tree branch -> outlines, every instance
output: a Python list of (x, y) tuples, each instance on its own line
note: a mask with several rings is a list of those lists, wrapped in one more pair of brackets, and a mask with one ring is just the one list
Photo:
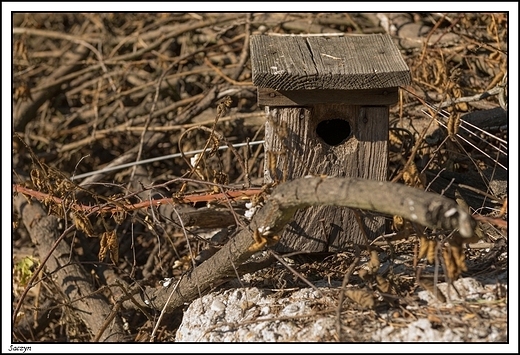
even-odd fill
[(331, 178), (309, 177), (285, 183), (275, 189), (266, 203), (257, 213), (248, 227), (239, 232), (221, 249), (209, 259), (197, 267), (182, 279), (168, 304), (166, 304), (170, 293), (167, 288), (154, 289), (148, 288), (144, 295), (148, 306), (158, 309), (165, 307), (165, 312), (170, 312), (199, 296), (199, 289), (204, 292), (217, 285), (224, 279), (234, 276), (234, 266), (238, 267), (259, 250), (259, 246), (256, 231), (264, 232), (263, 236), (276, 240), (275, 236), (280, 235), (298, 209), (320, 205), (332, 205), (367, 210), (392, 215), (399, 215), (406, 219), (430, 228), (457, 229), (463, 237), (468, 238), (473, 235), (476, 223), (472, 217), (454, 201), (436, 194), (394, 183), (350, 178)]

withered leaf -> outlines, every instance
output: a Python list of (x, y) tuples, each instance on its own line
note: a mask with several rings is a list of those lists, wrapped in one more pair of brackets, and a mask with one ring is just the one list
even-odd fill
[(82, 231), (90, 237), (94, 236), (94, 231), (89, 219), (81, 213), (72, 211), (71, 214), (73, 221), (73, 222), (77, 229)]
[(428, 262), (431, 264), (432, 264), (435, 262), (435, 258), (437, 245), (437, 241), (433, 239), (432, 239), (428, 241), (428, 248), (426, 257)]
[(373, 292), (370, 291), (365, 289), (349, 289), (345, 291), (345, 295), (353, 301), (365, 308), (372, 309), (375, 307), (375, 299), (373, 293)]
[(392, 289), (391, 284), (387, 279), (382, 276), (378, 274), (376, 275), (377, 289), (380, 291), (384, 293), (392, 293)]
[(119, 257), (118, 252), (118, 245), (117, 238), (115, 230), (113, 231), (109, 231), (105, 232), (101, 235), (100, 242), (100, 250), (98, 255), (99, 261), (103, 261), (105, 258), (108, 251), (110, 254), (110, 258), (113, 264), (116, 265)]

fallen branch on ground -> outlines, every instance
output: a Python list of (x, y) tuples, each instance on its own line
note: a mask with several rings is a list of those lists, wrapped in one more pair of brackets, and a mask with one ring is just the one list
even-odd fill
[(257, 213), (247, 228), (237, 232), (224, 247), (181, 279), (173, 293), (168, 287), (148, 288), (144, 291), (143, 299), (146, 305), (167, 313), (198, 297), (200, 292), (206, 292), (226, 279), (235, 275), (235, 270), (255, 253), (275, 242), (298, 209), (320, 205), (332, 205), (373, 211), (384, 214), (397, 215), (427, 227), (453, 230), (458, 229), (461, 236), (468, 239), (473, 235), (476, 223), (472, 217), (454, 201), (439, 195), (403, 185), (387, 182), (348, 178), (332, 178), (308, 177), (285, 183), (275, 189), (265, 204)]

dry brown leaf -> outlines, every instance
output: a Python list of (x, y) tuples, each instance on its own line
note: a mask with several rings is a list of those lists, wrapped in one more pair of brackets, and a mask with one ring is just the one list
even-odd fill
[(437, 246), (437, 241), (433, 239), (429, 240), (428, 241), (428, 248), (426, 257), (428, 262), (431, 264), (432, 264), (435, 262), (435, 258)]
[(403, 173), (403, 179), (405, 183), (407, 186), (416, 187), (421, 189), (425, 189), (427, 183), (426, 176), (424, 173), (420, 173), (417, 168), (416, 164), (412, 161), (411, 161), (407, 168)]
[[(460, 256), (453, 254), (457, 252), (455, 248), (445, 247), (443, 250), (443, 256), (446, 268), (446, 275), (449, 279), (453, 281), (457, 279), (460, 275), (463, 270), (460, 265), (458, 260)], [(465, 269), (465, 263), (464, 266)]]
[(418, 259), (422, 259), (422, 258), (426, 257), (429, 249), (429, 245), (428, 240), (426, 237), (427, 236), (421, 236), (420, 239), (420, 247), (418, 255)]
[(363, 268), (361, 268), (358, 272), (359, 277), (363, 280), (366, 281), (368, 281), (372, 275), (371, 275), (367, 269)]
[(364, 289), (350, 289), (345, 291), (346, 296), (363, 307), (364, 308), (373, 309), (375, 306), (375, 299), (373, 294), (371, 291)]
[(381, 275), (377, 274), (376, 276), (377, 288), (381, 292), (389, 294), (389, 293), (393, 293), (392, 290), (391, 283)]
[(367, 266), (368, 266), (369, 271), (371, 274), (375, 274), (379, 270), (380, 264), (380, 262), (377, 251), (373, 250), (371, 250), (370, 255), (370, 260)]
[(83, 231), (86, 235), (90, 237), (94, 236), (94, 231), (89, 219), (85, 216), (78, 212), (77, 212), (72, 211), (71, 214), (73, 222), (77, 229)]
[(99, 261), (103, 261), (105, 258), (108, 251), (110, 254), (110, 258), (114, 265), (116, 265), (119, 257), (118, 253), (119, 253), (117, 238), (115, 230), (113, 231), (109, 231), (105, 232), (101, 235), (100, 242), (100, 250), (98, 255)]
[(279, 242), (280, 237), (276, 235), (272, 235), (268, 230), (257, 230), (253, 234), (253, 239), (255, 243), (250, 246), (248, 250), (251, 252), (257, 252), (261, 250), (265, 247), (269, 247), (274, 245)]
[(447, 124), (448, 135), (452, 140), (456, 139), (456, 136), (458, 133), (460, 125), (460, 114), (461, 113), (457, 112), (455, 113), (451, 113), (449, 116)]
[(398, 231), (402, 229), (405, 223), (404, 219), (400, 216), (394, 215), (393, 218), (393, 229), (396, 231)]

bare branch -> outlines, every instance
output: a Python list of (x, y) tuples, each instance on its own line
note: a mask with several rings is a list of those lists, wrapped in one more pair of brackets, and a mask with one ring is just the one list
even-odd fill
[[(431, 228), (458, 229), (460, 234), (467, 238), (472, 237), (476, 224), (475, 220), (454, 201), (439, 195), (403, 185), (387, 182), (348, 178), (331, 178), (307, 177), (284, 183), (275, 189), (264, 207), (257, 212), (249, 227), (237, 233), (223, 248), (181, 280), (176, 291), (164, 311), (170, 312), (199, 296), (197, 285), (205, 292), (217, 285), (224, 279), (234, 275), (233, 265), (241, 265), (258, 250), (256, 247), (258, 240), (252, 237), (254, 232), (261, 231), (266, 238), (274, 238), (281, 233), (298, 209), (319, 205), (331, 205), (368, 210), (391, 215), (400, 215), (404, 218)], [(159, 309), (163, 308), (171, 294), (167, 288), (153, 289), (148, 287), (145, 298), (154, 301), (149, 306)]]

